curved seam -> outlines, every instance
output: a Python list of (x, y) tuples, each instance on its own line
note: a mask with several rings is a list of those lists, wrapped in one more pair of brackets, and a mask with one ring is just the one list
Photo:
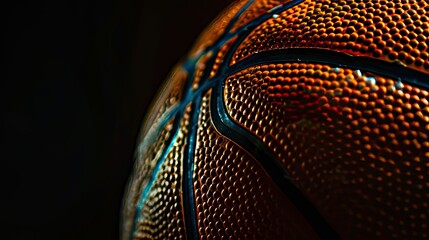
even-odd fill
[[(194, 102), (191, 116), (189, 136), (189, 145), (187, 151), (185, 151), (185, 160), (183, 164), (183, 171), (186, 176), (183, 177), (183, 201), (186, 231), (187, 239), (198, 239), (198, 235), (196, 218), (197, 218), (194, 199), (193, 179), (194, 161), (193, 161), (195, 150), (196, 125), (198, 121), (199, 110), (201, 99), (201, 95), (203, 91), (210, 88), (217, 83), (207, 83), (206, 80), (214, 64), (217, 53), (222, 45), (227, 41), (229, 32), (232, 27), (244, 11), (252, 4), (254, 0), (249, 0), (235, 15), (230, 21), (222, 34), (212, 45), (208, 47), (196, 58), (190, 59), (184, 63), (183, 67), (187, 70), (189, 75), (187, 83), (185, 85), (185, 93), (184, 98), (179, 105), (179, 109), (183, 109), (188, 102)], [(194, 92), (191, 86), (194, 80), (194, 74), (197, 63), (204, 54), (211, 51), (215, 52), (209, 61), (201, 79), (200, 87)]]
[(303, 0), (292, 0), (292, 1), (282, 5), (279, 5), (273, 8), (266, 13), (262, 15), (246, 25), (246, 26), (240, 29), (235, 33), (238, 37), (232, 45), (228, 52), (225, 55), (224, 59), (227, 59), (220, 66), (218, 71), (219, 75), (224, 75), (224, 71), (227, 69), (231, 62), (233, 56), (236, 52), (238, 48), (249, 35), (255, 29), (263, 22), (293, 7), (305, 1)]
[(225, 70), (223, 76), (229, 76), (241, 71), (249, 67), (262, 64), (284, 63), (289, 62), (325, 64), (340, 67), (361, 70), (377, 74), (404, 82), (408, 84), (428, 89), (429, 87), (429, 74), (416, 70), (410, 68), (396, 62), (389, 62), (369, 57), (361, 56), (354, 56), (341, 52), (332, 50), (317, 48), (290, 48), (286, 49), (269, 50), (257, 53), (234, 65)]
[(137, 230), (137, 224), (141, 217), (141, 212), (145, 202), (147, 199), (157, 177), (160, 171), (162, 164), (164, 163), (167, 156), (171, 150), (178, 135), (178, 131), (181, 120), (183, 116), (183, 113), (181, 113), (176, 115), (173, 123), (172, 132), (173, 133), (166, 142), (168, 143), (166, 149), (165, 147), (161, 155), (156, 162), (155, 166), (151, 173), (148, 183), (144, 187), (140, 197), (139, 202), (136, 208), (134, 216), (134, 220), (131, 233), (130, 235), (130, 239), (134, 239), (133, 238)]
[[(208, 46), (200, 53), (197, 56), (187, 59), (183, 66), (186, 70), (194, 72), (197, 63), (200, 59), (202, 57), (206, 54), (212, 51), (214, 52), (208, 61), (208, 66), (206, 67), (201, 80), (200, 84), (203, 84), (207, 79), (216, 58), (218, 52), (223, 45), (228, 41), (234, 37), (238, 33), (230, 33), (231, 29), (245, 10), (255, 1), (253, 0), (249, 0), (236, 14), (230, 21), (226, 27), (224, 31), (216, 40), (212, 45)], [(189, 89), (188, 94), (192, 93), (192, 88), (190, 87), (193, 81), (189, 81), (185, 89)], [(239, 29), (242, 30), (242, 28)]]
[(183, 163), (183, 170), (184, 176), (182, 176), (183, 182), (183, 201), (186, 232), (187, 239), (198, 239), (195, 204), (193, 181), (194, 160), (195, 153), (197, 125), (198, 123), (199, 109), (201, 101), (200, 97), (196, 99), (193, 103), (190, 122), (189, 123), (188, 130), (189, 128), (188, 135), (189, 142), (186, 150)]
[(214, 127), (216, 128), (219, 133), (235, 142), (247, 152), (261, 165), (268, 175), (283, 192), (304, 217), (317, 234), (322, 239), (341, 239), (336, 232), (303, 193), (298, 188), (287, 172), (281, 165), (279, 159), (258, 139), (253, 136), (245, 129), (231, 121), (226, 113), (222, 95), (223, 85), (219, 85), (217, 89), (211, 94), (211, 115)]

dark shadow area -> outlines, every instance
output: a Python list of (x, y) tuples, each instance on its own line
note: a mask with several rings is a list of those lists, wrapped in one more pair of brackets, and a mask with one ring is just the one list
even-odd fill
[(119, 212), (125, 185), (132, 166), (136, 138), (144, 113), (161, 82), (167, 75), (172, 66), (187, 52), (202, 30), (229, 2), (216, 0), (142, 1), (96, 0), (17, 2), (2, 5), (2, 76), (0, 90), (2, 115), (1, 120), (1, 175), (2, 191), (0, 203), (2, 208), (0, 239), (119, 239)]

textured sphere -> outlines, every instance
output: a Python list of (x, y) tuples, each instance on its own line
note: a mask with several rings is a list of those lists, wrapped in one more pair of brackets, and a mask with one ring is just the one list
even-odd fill
[(255, 0), (251, 1), (235, 1), (203, 33), (185, 60), (176, 66), (160, 91), (142, 127), (136, 155), (135, 167), (124, 200), (122, 222), (122, 239), (426, 239), (429, 235), (429, 2), (416, 0), (341, 0), (337, 1), (319, 0)]

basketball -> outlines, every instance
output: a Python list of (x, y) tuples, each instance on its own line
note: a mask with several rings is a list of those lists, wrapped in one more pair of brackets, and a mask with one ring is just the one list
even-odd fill
[(122, 213), (122, 239), (424, 239), (429, 237), (429, 1), (347, 0), (244, 0), (233, 2), (201, 35), (187, 56), (175, 66), (153, 103), (142, 125), (135, 155), (135, 165), (124, 199)]

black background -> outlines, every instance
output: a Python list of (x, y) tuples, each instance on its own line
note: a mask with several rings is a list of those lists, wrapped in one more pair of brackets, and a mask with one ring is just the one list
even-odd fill
[(207, 0), (155, 1), (86, 0), (48, 0), (27, 2), (17, 1), (1, 5), (2, 19), (2, 68), (0, 93), (1, 97), (1, 184), (0, 239), (117, 239), (119, 234), (119, 212), (125, 184), (131, 170), (136, 137), (145, 112), (160, 83), (167, 75), (172, 66), (187, 52), (200, 32), (231, 1)]

